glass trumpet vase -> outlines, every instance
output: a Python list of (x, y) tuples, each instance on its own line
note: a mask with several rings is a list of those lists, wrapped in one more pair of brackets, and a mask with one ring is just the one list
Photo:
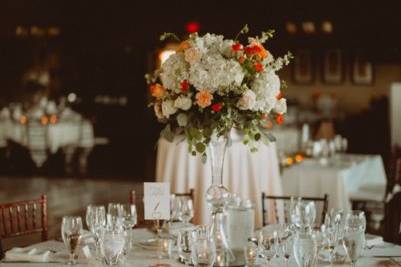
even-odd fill
[(211, 215), (210, 232), (211, 238), (214, 241), (216, 249), (216, 258), (214, 266), (232, 266), (235, 259), (234, 255), (229, 246), (226, 229), (226, 223), (224, 209), (230, 195), (229, 191), (223, 186), (223, 171), (224, 159), (228, 140), (227, 136), (219, 136), (213, 135), (210, 142), (209, 149), (209, 156), (211, 161), (212, 175), (212, 184), (207, 190), (206, 195), (206, 199), (210, 209)]

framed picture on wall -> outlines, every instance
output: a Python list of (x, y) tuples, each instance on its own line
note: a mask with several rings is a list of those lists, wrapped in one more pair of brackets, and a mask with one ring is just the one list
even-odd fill
[(310, 84), (314, 82), (314, 69), (313, 65), (312, 54), (310, 50), (303, 49), (301, 50), (297, 50), (297, 51), (294, 56), (294, 61), (292, 65), (292, 78), (294, 83), (301, 84)]
[(357, 85), (372, 85), (374, 82), (374, 67), (372, 62), (368, 60), (365, 56), (356, 54), (353, 58), (352, 65), (351, 71), (352, 70), (351, 74), (352, 82)]
[(339, 49), (329, 49), (324, 52), (322, 68), (322, 79), (324, 83), (331, 84), (339, 84), (343, 82), (344, 80), (344, 72), (343, 55), (341, 50)]

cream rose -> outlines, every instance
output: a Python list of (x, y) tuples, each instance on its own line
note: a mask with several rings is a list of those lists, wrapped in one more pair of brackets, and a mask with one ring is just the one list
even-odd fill
[(180, 127), (184, 127), (187, 126), (188, 122), (188, 118), (186, 114), (184, 113), (179, 113), (177, 116), (177, 122)]
[(189, 62), (187, 63), (193, 64), (199, 61), (201, 57), (201, 52), (196, 48), (190, 48), (186, 50), (185, 51), (185, 61)]
[(177, 109), (174, 106), (174, 101), (172, 100), (166, 100), (162, 102), (162, 114), (167, 118), (168, 118), (175, 113), (176, 113)]
[(174, 103), (175, 108), (184, 110), (188, 110), (190, 109), (192, 105), (192, 101), (189, 97), (181, 96), (177, 98)]
[(275, 105), (274, 110), (275, 112), (279, 114), (283, 114), (286, 113), (287, 109), (287, 105), (286, 100), (285, 98), (282, 98), (278, 100)]
[(256, 94), (251, 90), (246, 90), (243, 94), (241, 98), (239, 100), (237, 104), (238, 108), (242, 110), (249, 110), (253, 108), (256, 102)]

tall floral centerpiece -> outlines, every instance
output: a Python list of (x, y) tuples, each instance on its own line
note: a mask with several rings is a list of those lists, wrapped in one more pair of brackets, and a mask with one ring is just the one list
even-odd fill
[[(272, 37), (274, 31), (270, 30), (255, 37), (249, 37), (246, 43), (240, 43), (239, 38), (248, 32), (247, 24), (234, 39), (225, 39), (223, 35), (207, 34), (201, 36), (196, 33), (190, 35), (188, 39), (181, 41), (175, 54), (171, 55), (154, 73), (146, 76), (152, 98), (151, 104), (158, 120), (166, 125), (160, 135), (170, 141), (178, 134), (184, 134), (188, 143), (189, 153), (195, 155), (200, 154), (204, 162), (210, 156), (212, 168), (212, 184), (207, 191), (206, 198), (211, 208), (215, 241), (218, 252), (227, 250), (227, 241), (222, 230), (221, 217), (225, 202), (229, 195), (222, 182), (222, 174), (225, 150), (230, 137), (231, 130), (235, 129), (241, 132), (242, 140), (244, 144), (248, 145), (251, 151), (256, 151), (259, 142), (268, 143), (274, 139), (270, 131), (274, 124), (281, 124), (287, 108), (286, 101), (281, 91), (285, 84), (281, 82), (276, 72), (289, 62), (291, 54), (276, 58), (262, 45)], [(166, 33), (161, 36), (161, 40), (171, 37), (179, 40), (174, 34)], [(230, 258), (230, 253), (226, 251), (225, 255), (216, 258)], [(216, 266), (228, 266), (226, 262)]]

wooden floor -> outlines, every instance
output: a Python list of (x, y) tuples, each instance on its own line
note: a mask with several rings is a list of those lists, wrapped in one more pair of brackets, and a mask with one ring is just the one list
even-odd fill
[(123, 203), (128, 202), (129, 191), (133, 189), (137, 191), (140, 196), (143, 191), (143, 181), (132, 179), (122, 179), (116, 180), (111, 178), (107, 179), (57, 178), (33, 177), (0, 177), (0, 203), (5, 203), (14, 201), (38, 198), (43, 193), (47, 194), (48, 198), (49, 228), (49, 238), (53, 239), (60, 237), (60, 224), (62, 216), (67, 215), (85, 215), (86, 206), (90, 204), (102, 204), (107, 205), (108, 202), (114, 202)]

